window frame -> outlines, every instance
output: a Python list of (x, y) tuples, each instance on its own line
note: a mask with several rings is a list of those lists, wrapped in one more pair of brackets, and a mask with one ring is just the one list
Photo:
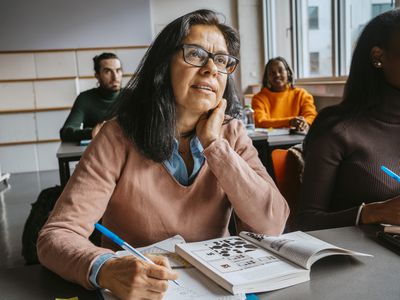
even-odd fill
[[(299, 15), (301, 12), (301, 4), (302, 0), (288, 0), (290, 3), (290, 10), (287, 14), (290, 21), (291, 40), (290, 43), (292, 67), (295, 74), (297, 75), (296, 82), (309, 83), (324, 83), (328, 84), (339, 83), (345, 83), (347, 76), (346, 55), (350, 55), (346, 51), (346, 0), (330, 0), (331, 10), (331, 22), (332, 64), (332, 69), (331, 76), (307, 77), (299, 76), (299, 74), (304, 74), (304, 66), (300, 65), (300, 60), (303, 55), (303, 47), (299, 44), (302, 40), (301, 31), (301, 27)], [(264, 44), (265, 63), (270, 58), (277, 55), (275, 46), (273, 42), (275, 35), (274, 29), (276, 25), (274, 16), (271, 16), (275, 0), (263, 0), (264, 36), (265, 46)], [(391, 0), (394, 9), (400, 7), (400, 0)], [(318, 28), (320, 28), (320, 22), (318, 22)]]

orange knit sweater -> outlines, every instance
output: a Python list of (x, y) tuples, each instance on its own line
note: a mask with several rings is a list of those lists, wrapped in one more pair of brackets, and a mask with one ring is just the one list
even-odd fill
[(274, 127), (289, 127), (289, 121), (296, 116), (303, 116), (306, 120), (308, 124), (311, 124), (315, 118), (317, 114), (312, 95), (302, 88), (292, 88), (288, 87), (284, 92), (273, 92), (267, 88), (263, 88), (260, 92), (253, 97), (252, 102), (252, 106), (254, 110), (255, 123), (256, 127), (261, 127), (265, 128)]

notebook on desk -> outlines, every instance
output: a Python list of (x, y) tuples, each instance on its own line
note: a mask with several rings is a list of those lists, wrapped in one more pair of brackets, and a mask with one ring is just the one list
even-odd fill
[(255, 128), (255, 132), (257, 133), (261, 133), (266, 134), (269, 136), (287, 135), (290, 134), (290, 128)]

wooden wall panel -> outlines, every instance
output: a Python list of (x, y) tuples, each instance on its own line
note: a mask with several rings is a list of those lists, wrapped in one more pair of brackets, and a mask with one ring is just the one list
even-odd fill
[(33, 87), (33, 82), (9, 82), (7, 83), (0, 83), (0, 111), (14, 110), (23, 109), (35, 109), (35, 99)]
[(36, 78), (36, 74), (34, 58), (34, 53), (12, 53), (8, 54), (3, 52), (0, 56), (0, 80), (24, 79), (25, 78)]
[(76, 80), (72, 79), (65, 80), (58, 80), (42, 81), (38, 81), (34, 83), (35, 88), (36, 102), (36, 108), (55, 107), (59, 107), (72, 106), (75, 99), (78, 94), (76, 90)]

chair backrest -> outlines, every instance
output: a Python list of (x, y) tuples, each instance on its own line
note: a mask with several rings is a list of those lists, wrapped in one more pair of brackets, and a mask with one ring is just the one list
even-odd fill
[(286, 231), (292, 231), (296, 229), (294, 219), (296, 212), (296, 205), (300, 196), (301, 180), (300, 181), (301, 166), (300, 166), (297, 158), (287, 150), (281, 149), (276, 149), (271, 152), (273, 170), (274, 172), (276, 185), (286, 200), (288, 204), (290, 209), (290, 213), (286, 227)]

